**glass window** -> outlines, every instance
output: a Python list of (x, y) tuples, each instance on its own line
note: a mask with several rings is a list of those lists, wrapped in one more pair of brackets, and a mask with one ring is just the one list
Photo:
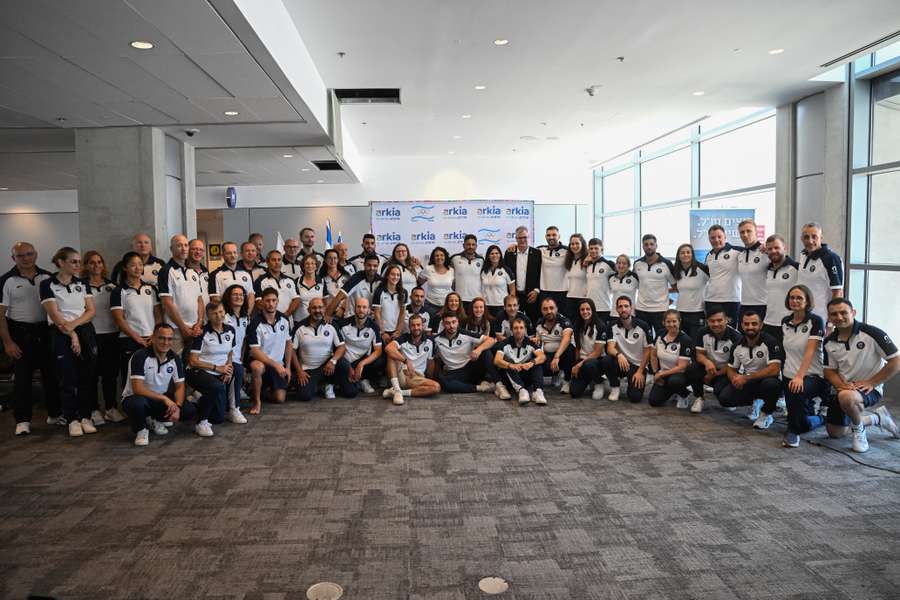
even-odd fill
[(755, 186), (774, 183), (775, 179), (775, 118), (771, 117), (702, 142), (700, 146), (700, 185), (701, 195), (706, 195)]
[[(700, 202), (700, 208), (750, 208), (755, 209), (755, 220), (758, 226), (764, 226), (764, 237), (775, 232), (775, 189), (734, 196), (723, 197)], [(740, 240), (732, 240), (734, 244)]]
[(857, 319), (861, 321), (865, 320), (864, 300), (865, 280), (865, 271), (860, 269), (851, 269), (848, 275), (847, 286), (848, 284), (848, 296), (857, 311)]
[(900, 227), (900, 211), (898, 211), (898, 198), (900, 198), (900, 170), (871, 176), (871, 206), (869, 262), (879, 264), (900, 264), (900, 244), (897, 243), (896, 234)]
[(641, 164), (641, 206), (647, 206), (675, 200), (691, 198), (691, 149), (688, 147)]
[(900, 42), (896, 42), (892, 44), (876, 51), (874, 57), (875, 58), (874, 63), (876, 66), (889, 60), (900, 57)]
[(900, 74), (895, 72), (872, 82), (872, 165), (900, 160)]
[(630, 256), (635, 256), (634, 237), (635, 222), (636, 216), (634, 213), (629, 213), (617, 216), (603, 218), (603, 231), (604, 253), (611, 256), (624, 253)]
[(663, 256), (673, 259), (678, 246), (690, 241), (689, 220), (690, 202), (684, 204), (665, 208), (641, 211), (641, 235), (652, 233), (657, 237), (658, 250)]
[(604, 201), (603, 212), (612, 212), (634, 208), (634, 169), (630, 168), (623, 171), (607, 176), (603, 178), (603, 199)]
[(864, 263), (867, 243), (866, 236), (868, 212), (868, 188), (869, 178), (865, 175), (856, 175), (852, 180), (850, 260), (855, 263)]
[(692, 125), (680, 129), (664, 136), (641, 147), (640, 151), (642, 155), (648, 155), (681, 144), (688, 143), (694, 131), (696, 131), (696, 125)]
[(894, 271), (881, 271), (871, 270), (868, 274), (868, 285), (867, 308), (865, 321), (884, 330), (895, 340), (900, 339), (900, 313), (897, 309), (896, 305), (897, 289), (900, 289), (900, 272)]

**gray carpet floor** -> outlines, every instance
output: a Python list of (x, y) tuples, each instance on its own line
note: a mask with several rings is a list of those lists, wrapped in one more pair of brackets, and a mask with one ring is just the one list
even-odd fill
[[(838, 451), (806, 442), (796, 451), (780, 448), (781, 424), (766, 433), (753, 432), (746, 418), (714, 407), (699, 417), (677, 409), (572, 399), (551, 394), (549, 407), (523, 407), (478, 395), (413, 399), (403, 408), (373, 397), (265, 407), (264, 414), (243, 426), (221, 424), (212, 439), (200, 439), (188, 430), (174, 431), (143, 449), (133, 447), (127, 426), (109, 425), (94, 435), (74, 440), (40, 422), (28, 438), (14, 438), (8, 413), (0, 430), (0, 597), (24, 598), (29, 592), (61, 598), (196, 598), (305, 599), (308, 586), (319, 581), (339, 582), (347, 599), (461, 600), (487, 597), (477, 589), (481, 577), (500, 576), (509, 582), (506, 600), (679, 599), (895, 599), (900, 597), (900, 475), (856, 463)], [(873, 465), (900, 470), (900, 441), (871, 433)]]

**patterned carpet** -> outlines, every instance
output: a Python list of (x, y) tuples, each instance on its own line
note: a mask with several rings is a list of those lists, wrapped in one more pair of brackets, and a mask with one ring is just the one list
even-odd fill
[[(269, 406), (246, 426), (221, 425), (212, 439), (201, 439), (186, 430), (151, 438), (150, 448), (134, 448), (126, 426), (108, 426), (97, 435), (73, 440), (41, 423), (29, 439), (12, 438), (12, 419), (5, 414), (0, 439), (0, 597), (21, 598), (31, 593), (63, 598), (195, 598), (300, 599), (316, 581), (337, 581), (348, 599), (462, 600), (487, 597), (477, 589), (482, 576), (505, 577), (511, 588), (498, 598), (522, 600), (804, 598), (819, 600), (897, 598), (900, 590), (900, 475), (860, 465), (839, 452), (805, 443), (797, 451), (780, 448), (782, 425), (759, 434), (742, 415), (714, 408), (699, 417), (677, 409), (551, 397), (549, 407), (524, 407), (474, 395), (410, 401), (404, 408), (371, 398)], [(877, 432), (869, 436), (877, 464), (900, 470), (900, 443)]]

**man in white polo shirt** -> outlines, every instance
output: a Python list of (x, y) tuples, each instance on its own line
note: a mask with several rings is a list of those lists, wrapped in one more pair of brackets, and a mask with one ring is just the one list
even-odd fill
[(210, 298), (220, 300), (226, 289), (232, 285), (240, 285), (243, 289), (248, 298), (248, 306), (252, 308), (255, 304), (255, 295), (252, 274), (243, 268), (236, 243), (229, 241), (222, 244), (223, 265), (212, 272), (209, 277), (209, 287), (208, 291)]
[(626, 378), (626, 397), (633, 403), (638, 403), (642, 399), (646, 383), (646, 370), (650, 360), (651, 350), (651, 334), (649, 324), (634, 317), (632, 303), (629, 297), (621, 296), (614, 301), (618, 319), (611, 321), (608, 334), (607, 353), (600, 361), (609, 380), (611, 389), (608, 397), (609, 401), (617, 401), (620, 396), (620, 378), (623, 374)]
[(370, 315), (370, 306), (368, 300), (364, 297), (358, 297), (355, 302), (353, 315), (343, 320), (337, 325), (338, 331), (345, 344), (346, 350), (344, 356), (349, 364), (349, 378), (351, 383), (358, 386), (361, 392), (365, 394), (372, 394), (375, 390), (370, 381), (377, 381), (384, 373), (385, 362), (383, 358), (382, 337), (378, 326)]
[[(541, 365), (545, 362), (546, 356), (538, 343), (528, 337), (528, 329), (524, 317), (513, 317), (510, 327), (510, 334), (491, 349), (494, 354), (494, 364), (498, 371), (500, 379), (498, 386), (508, 387), (516, 393), (519, 405), (525, 405), (532, 401), (538, 405), (546, 405), (547, 401), (543, 393), (543, 369)], [(506, 399), (510, 398), (507, 392)]]
[(247, 329), (245, 337), (251, 360), (250, 365), (252, 376), (252, 399), (254, 404), (249, 414), (259, 414), (261, 410), (262, 393), (264, 389), (270, 390), (269, 398), (274, 402), (281, 403), (285, 402), (286, 392), (291, 375), (290, 368), (292, 359), (290, 321), (285, 315), (277, 311), (278, 294), (275, 289), (269, 288), (262, 292), (261, 309), (256, 312)]
[(376, 250), (376, 237), (371, 233), (367, 233), (363, 235), (361, 245), (362, 249), (361, 253), (349, 258), (349, 263), (353, 268), (353, 272), (363, 272), (366, 258), (372, 256), (376, 257), (378, 261), (377, 267), (375, 272), (380, 273), (387, 259), (384, 255), (378, 254)]
[(282, 254), (277, 250), (270, 250), (266, 256), (267, 270), (254, 281), (254, 291), (258, 297), (265, 289), (275, 289), (279, 298), (277, 309), (281, 313), (289, 316), (294, 314), (300, 303), (299, 297), (295, 280), (286, 275), (282, 271)]
[[(567, 247), (560, 242), (559, 228), (555, 226), (551, 226), (546, 229), (545, 236), (547, 244), (538, 247), (541, 253), (541, 270), (539, 296), (539, 307), (543, 307), (543, 300), (548, 297), (553, 299), (558, 307), (565, 307), (567, 302), (566, 295), (568, 288), (568, 271), (565, 264), (565, 259), (567, 252)], [(574, 318), (571, 314), (566, 317)]]
[(670, 305), (669, 290), (675, 283), (674, 272), (674, 265), (667, 259), (657, 252), (657, 239), (654, 234), (647, 233), (642, 238), (643, 256), (635, 261), (632, 269), (638, 276), (639, 285), (635, 308), (635, 317), (651, 326), (651, 340), (665, 331), (663, 324), (663, 318)]
[(325, 381), (325, 398), (335, 399), (335, 386), (340, 396), (346, 398), (354, 398), (358, 393), (358, 388), (349, 381), (349, 363), (345, 357), (346, 347), (337, 329), (324, 321), (324, 301), (320, 298), (313, 298), (308, 306), (309, 316), (295, 326), (293, 337), (293, 349), (292, 358), (298, 383), (298, 398), (302, 401), (310, 401), (314, 397), (320, 381)]
[(441, 388), (439, 382), (434, 379), (434, 340), (425, 333), (423, 316), (419, 314), (410, 315), (408, 323), (409, 331), (390, 343), (385, 349), (386, 359), (386, 369), (391, 385), (384, 390), (383, 397), (392, 398), (394, 405), (404, 405), (404, 396), (427, 397), (438, 394)]
[(177, 234), (171, 238), (170, 247), (172, 258), (159, 273), (158, 288), (165, 322), (173, 326), (175, 331), (171, 346), (176, 353), (182, 353), (184, 349), (190, 346), (191, 340), (201, 332), (204, 316), (200, 278), (197, 272), (186, 265), (189, 248), (187, 236)]
[(251, 274), (251, 279), (254, 281), (265, 272), (265, 263), (260, 264), (260, 256), (256, 245), (251, 241), (246, 241), (241, 244), (241, 256), (240, 267), (244, 270)]
[(801, 230), (801, 238), (804, 248), (799, 259), (800, 267), (798, 278), (798, 284), (806, 285), (812, 291), (814, 302), (814, 307), (813, 311), (825, 320), (828, 320), (827, 306), (831, 299), (843, 296), (843, 267), (841, 258), (826, 245), (822, 243), (822, 232), (821, 225), (815, 222), (811, 222), (804, 225)]
[(358, 297), (365, 297), (371, 305), (373, 295), (381, 280), (378, 270), (379, 260), (378, 255), (371, 254), (365, 258), (361, 269), (352, 275), (330, 301), (325, 311), (326, 319), (330, 319), (344, 299), (348, 299), (349, 306), (355, 306), (355, 302)]
[(727, 366), (731, 357), (731, 351), (741, 340), (741, 334), (727, 323), (727, 315), (721, 307), (714, 305), (707, 311), (706, 325), (697, 332), (694, 340), (695, 352), (695, 360), (688, 369), (688, 378), (695, 399), (690, 408), (691, 412), (696, 414), (702, 412), (704, 405), (704, 384), (712, 387), (714, 395), (718, 397), (729, 382), (727, 375)]
[(882, 402), (882, 385), (900, 371), (900, 351), (888, 335), (881, 329), (855, 320), (856, 312), (849, 300), (835, 297), (826, 307), (834, 329), (824, 342), (824, 376), (837, 391), (837, 400), (830, 405), (826, 419), (826, 426), (829, 436), (835, 438), (843, 437), (852, 430), (852, 449), (857, 452), (865, 452), (870, 448), (865, 427), (879, 426), (895, 438), (900, 438), (900, 431), (884, 405), (878, 407), (871, 413), (865, 414), (864, 410)]
[(741, 315), (748, 310), (758, 313), (764, 320), (767, 309), (767, 296), (766, 277), (769, 260), (766, 247), (758, 240), (757, 225), (752, 219), (745, 219), (739, 223), (739, 234), (743, 244), (743, 248), (737, 248), (738, 254), (738, 271), (741, 282)]
[(448, 312), (442, 317), (443, 331), (434, 338), (434, 357), (439, 361), (438, 380), (443, 390), (449, 393), (493, 392), (494, 386), (484, 379), (486, 366), (480, 356), (493, 345), (494, 341), (491, 337), (461, 330), (457, 316)]
[(299, 253), (300, 247), (299, 242), (293, 238), (289, 238), (284, 241), (283, 247), (284, 253), (282, 259), (282, 272), (296, 281), (303, 276)]
[[(155, 286), (158, 284), (158, 275), (160, 271), (166, 264), (163, 260), (153, 255), (152, 250), (152, 242), (150, 236), (145, 233), (138, 233), (132, 239), (132, 250), (140, 256), (144, 264), (144, 270), (141, 279), (145, 282)], [(120, 261), (114, 265), (112, 272), (111, 279), (114, 283), (118, 284), (123, 265)]]
[(754, 421), (753, 425), (754, 429), (767, 429), (771, 424), (777, 400), (782, 393), (780, 374), (784, 358), (783, 348), (777, 340), (762, 331), (762, 320), (758, 314), (749, 311), (744, 314), (741, 324), (743, 336), (740, 342), (732, 347), (730, 359), (726, 368), (729, 384), (722, 389), (718, 396), (719, 404), (724, 407), (752, 406), (749, 418)]
[(741, 282), (738, 263), (739, 251), (727, 242), (727, 237), (724, 229), (721, 225), (715, 224), (708, 229), (708, 237), (711, 248), (704, 261), (709, 270), (709, 278), (706, 291), (706, 309), (709, 310), (714, 305), (721, 307), (725, 312), (731, 325), (737, 329), (740, 325), (738, 318), (741, 294)]
[(463, 251), (450, 257), (450, 265), (454, 271), (454, 289), (460, 296), (464, 309), (467, 313), (473, 299), (482, 295), (482, 280), (481, 275), (484, 258), (476, 252), (478, 243), (476, 235), (468, 234), (464, 236)]
[[(575, 342), (573, 338), (573, 327), (571, 321), (564, 315), (560, 313), (558, 307), (552, 297), (545, 297), (541, 303), (542, 318), (535, 325), (535, 331), (532, 342), (541, 348), (546, 357), (542, 369), (542, 377), (555, 377), (561, 393), (569, 393), (572, 366), (576, 363), (575, 354)], [(539, 404), (544, 404), (545, 402), (534, 401)]]
[(765, 315), (763, 331), (780, 340), (783, 333), (781, 323), (783, 319), (791, 313), (785, 302), (788, 292), (797, 282), (799, 270), (799, 264), (786, 254), (786, 244), (784, 238), (778, 234), (773, 234), (766, 239), (766, 249), (768, 260), (765, 283), (766, 287), (767, 307)]

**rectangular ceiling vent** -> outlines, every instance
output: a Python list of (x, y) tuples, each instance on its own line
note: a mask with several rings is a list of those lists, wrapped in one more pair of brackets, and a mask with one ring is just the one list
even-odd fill
[(400, 104), (400, 88), (357, 88), (355, 89), (335, 89), (334, 93), (338, 100), (342, 104)]
[(319, 171), (342, 171), (343, 169), (341, 165), (335, 160), (321, 160), (319, 161), (312, 161)]
[(819, 66), (823, 68), (827, 68), (842, 63), (846, 62), (859, 55), (871, 52), (894, 38), (900, 36), (900, 31), (896, 31), (857, 49), (851, 51)]

